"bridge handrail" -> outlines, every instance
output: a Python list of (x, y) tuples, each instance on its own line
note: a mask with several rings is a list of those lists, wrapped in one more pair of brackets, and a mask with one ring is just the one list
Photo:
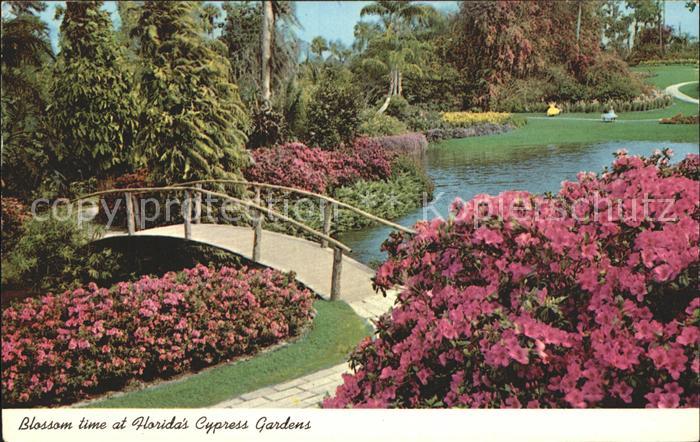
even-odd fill
[[(174, 186), (111, 189), (90, 193), (71, 200), (71, 204), (94, 197), (108, 194), (123, 193), (129, 194), (136, 193), (146, 193), (175, 191), (198, 192), (233, 201), (237, 203), (267, 214), (285, 221), (324, 241), (345, 252), (350, 252), (352, 249), (341, 242), (323, 233), (319, 232), (304, 224), (273, 210), (249, 201), (236, 198), (223, 193), (211, 191), (195, 187), (180, 185)], [(186, 229), (189, 219), (185, 219)], [(127, 198), (127, 209), (130, 204)]]
[(288, 191), (297, 193), (303, 195), (315, 197), (347, 209), (367, 218), (397, 230), (412, 234), (416, 234), (415, 230), (405, 227), (369, 213), (363, 210), (325, 195), (301, 189), (279, 185), (265, 183), (253, 182), (243, 180), (221, 179), (209, 179), (207, 180), (198, 180), (172, 185), (175, 186), (186, 186), (200, 184), (216, 183), (229, 184), (234, 184)]

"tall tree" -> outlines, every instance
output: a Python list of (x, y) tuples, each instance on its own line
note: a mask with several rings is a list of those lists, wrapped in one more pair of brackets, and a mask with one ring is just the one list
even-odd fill
[(244, 133), (247, 117), (236, 86), (232, 81), (229, 61), (206, 41), (198, 3), (181, 1), (175, 2), (146, 1), (136, 32), (140, 40), (140, 53), (143, 63), (141, 82), (146, 104), (141, 120), (142, 124), (137, 141), (141, 157), (157, 182), (168, 184), (183, 180), (228, 177), (237, 176), (249, 158), (243, 148), (246, 138)]
[[(379, 0), (363, 7), (361, 11), (361, 17), (368, 16), (377, 16), (382, 24), (384, 35), (384, 45), (387, 49), (383, 63), (388, 67), (388, 73), (389, 85), (386, 98), (377, 113), (383, 113), (388, 107), (393, 96), (402, 95), (402, 71), (409, 66), (417, 66), (411, 62), (411, 58), (415, 58), (415, 46), (411, 48), (407, 47), (406, 43), (411, 24), (427, 20), (436, 11), (431, 6), (416, 3), (409, 1), (395, 1)], [(375, 58), (374, 62), (379, 61)]]
[(48, 167), (47, 150), (49, 125), (45, 117), (46, 95), (46, 83), (43, 79), (42, 70), (49, 68), (53, 58), (53, 54), (49, 40), (48, 27), (37, 15), (46, 9), (45, 2), (8, 2), (8, 11), (3, 11), (1, 40), (2, 44), (2, 105), (2, 153), (1, 157), (2, 171), (2, 188), (4, 194), (13, 194), (25, 197), (38, 186)]
[(263, 0), (263, 15), (261, 35), (261, 51), (262, 67), (261, 72), (262, 94), (263, 107), (270, 107), (271, 92), (270, 88), (271, 70), (272, 38), (275, 20), (274, 16), (272, 0)]
[(370, 41), (378, 36), (381, 32), (379, 25), (375, 23), (360, 21), (354, 25), (354, 35), (355, 39), (352, 46), (355, 51), (359, 53), (364, 51), (367, 47)]
[(103, 1), (67, 2), (61, 26), (60, 51), (54, 68), (51, 89), (51, 105), (49, 112), (58, 139), (56, 153), (67, 178), (101, 177), (122, 172), (128, 168), (131, 158), (132, 137), (136, 130), (138, 107), (133, 91), (133, 78), (125, 66), (123, 54), (116, 41), (109, 13), (101, 9)]
[(310, 51), (318, 57), (318, 59), (322, 59), (324, 52), (329, 50), (328, 42), (321, 36), (317, 36), (312, 39), (310, 46)]
[(626, 46), (631, 34), (629, 29), (632, 21), (632, 16), (623, 13), (623, 9), (624, 5), (617, 0), (606, 0), (601, 9), (602, 15), (602, 20), (604, 28), (604, 35), (607, 41), (607, 46), (613, 48), (620, 54), (626, 53), (627, 48)]
[[(226, 2), (222, 5), (226, 15), (220, 39), (224, 42), (228, 50), (228, 56), (236, 82), (240, 88), (242, 97), (247, 104), (254, 106), (261, 98), (262, 82), (261, 37), (263, 17), (261, 2), (244, 2)], [(292, 6), (286, 2), (274, 2), (275, 24), (271, 41), (271, 50), (269, 67), (270, 75), (270, 95), (272, 100), (283, 91), (296, 70), (298, 60), (299, 46), (294, 30), (298, 24)]]

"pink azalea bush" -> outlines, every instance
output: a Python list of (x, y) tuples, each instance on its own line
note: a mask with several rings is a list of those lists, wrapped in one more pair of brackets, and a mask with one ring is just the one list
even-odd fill
[(700, 300), (698, 293), (700, 210), (697, 154), (671, 167), (666, 151), (645, 159), (620, 153), (610, 169), (601, 174), (580, 173), (576, 182), (564, 182), (557, 195), (535, 195), (524, 192), (505, 192), (495, 197), (480, 195), (468, 202), (455, 201), (452, 218), (418, 224), (416, 236), (394, 234), (384, 245), (390, 257), (378, 270), (374, 283), (381, 289), (404, 286), (391, 313), (379, 319), (377, 337), (363, 341), (350, 358), (355, 373), (346, 375), (335, 396), (324, 401), (324, 407), (699, 407), (699, 380)]
[(301, 143), (290, 143), (276, 147), (255, 149), (252, 153), (255, 164), (246, 169), (245, 176), (248, 181), (265, 182), (322, 193), (326, 193), (335, 187), (351, 184), (360, 180), (384, 180), (391, 176), (391, 166), (395, 154), (384, 149), (376, 141), (366, 138), (358, 138), (350, 148), (331, 151), (308, 147)]
[(159, 278), (146, 276), (135, 282), (121, 282), (109, 289), (90, 284), (87, 288), (23, 300), (4, 309), (2, 313), (2, 393), (4, 406), (69, 403), (99, 392), (120, 387), (132, 379), (146, 380), (178, 374), (251, 353), (296, 334), (311, 321), (313, 296), (308, 290), (299, 288), (292, 275), (270, 270), (222, 268), (217, 270), (200, 265), (194, 268), (168, 273)]

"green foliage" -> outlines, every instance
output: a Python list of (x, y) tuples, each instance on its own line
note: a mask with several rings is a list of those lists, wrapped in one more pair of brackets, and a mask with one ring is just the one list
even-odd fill
[(638, 96), (643, 92), (641, 83), (636, 77), (632, 75), (626, 64), (618, 58), (607, 54), (602, 54), (586, 73), (586, 82), (590, 89), (587, 99), (609, 100), (612, 99), (624, 99), (628, 100)]
[(394, 161), (392, 165), (392, 174), (395, 179), (401, 176), (406, 176), (415, 182), (420, 183), (420, 193), (425, 193), (426, 197), (426, 201), (432, 200), (435, 187), (433, 182), (427, 173), (425, 168), (420, 164), (418, 159), (414, 157), (406, 155), (399, 155)]
[(202, 24), (194, 18), (200, 4), (191, 2), (169, 2), (147, 1), (137, 29), (140, 40), (140, 54), (144, 63), (141, 79), (143, 95), (146, 101), (137, 142), (140, 154), (157, 183), (171, 183), (186, 180), (237, 176), (240, 170), (247, 162), (247, 155), (243, 149), (247, 119), (236, 85), (230, 79), (230, 64), (215, 47), (213, 42), (206, 41), (202, 35)]
[(267, 107), (263, 107), (254, 113), (252, 121), (252, 131), (248, 138), (247, 146), (250, 148), (267, 147), (272, 147), (285, 141), (287, 134), (287, 127), (284, 115)]
[(384, 114), (378, 114), (374, 109), (365, 109), (360, 114), (360, 123), (357, 134), (371, 137), (391, 135), (396, 135), (408, 132), (407, 126), (400, 120), (390, 115)]
[(100, 9), (103, 2), (99, 1), (67, 3), (61, 26), (61, 51), (54, 67), (51, 85), (51, 104), (48, 108), (53, 128), (57, 137), (56, 156), (61, 163), (61, 171), (67, 179), (87, 178), (95, 176), (102, 177), (121, 172), (128, 168), (131, 158), (132, 139), (135, 131), (139, 107), (134, 91), (133, 79), (124, 62), (123, 54), (116, 42), (109, 13)]
[(46, 214), (44, 219), (35, 218), (26, 222), (20, 238), (10, 252), (3, 257), (2, 286), (25, 288), (40, 291), (64, 291), (90, 280), (107, 279), (117, 270), (116, 257), (109, 249), (94, 254), (94, 246), (90, 245), (91, 237), (87, 231), (76, 224), (72, 219), (64, 220)]
[(22, 231), (22, 226), (28, 217), (27, 207), (22, 202), (15, 198), (2, 196), (1, 205), (1, 224), (2, 240), (0, 245), (4, 255), (4, 251), (12, 249)]
[[(334, 198), (354, 206), (385, 219), (395, 219), (410, 212), (422, 204), (423, 194), (426, 190), (423, 182), (420, 178), (406, 174), (398, 174), (386, 181), (360, 181), (349, 186), (338, 188), (334, 194)], [(374, 223), (372, 220), (348, 210), (341, 209), (337, 220), (334, 224), (334, 231), (347, 231), (362, 228)]]
[(409, 111), (410, 106), (408, 102), (403, 96), (397, 96), (392, 98), (385, 112), (389, 115), (403, 121), (407, 118)]
[[(227, 48), (227, 56), (230, 63), (233, 76), (240, 89), (240, 93), (245, 103), (249, 106), (256, 104), (261, 85), (261, 60), (260, 53), (262, 21), (262, 8), (261, 2), (244, 1), (246, 2), (223, 2), (223, 8), (226, 14), (220, 38)], [(291, 30), (296, 21), (294, 14), (292, 2), (274, 2), (273, 9), (276, 20), (276, 25), (273, 33), (271, 53), (271, 85), (273, 98), (278, 96), (284, 89), (288, 81), (295, 73), (298, 58), (299, 46), (298, 39)]]
[(334, 149), (343, 144), (349, 144), (355, 136), (360, 123), (361, 101), (359, 93), (352, 85), (344, 82), (330, 71), (326, 73), (325, 78), (312, 96), (309, 103), (307, 116), (308, 120), (306, 141), (308, 145), (317, 146), (326, 149)]
[(44, 175), (51, 172), (49, 141), (50, 126), (45, 117), (45, 110), (47, 99), (47, 86), (45, 70), (49, 68), (53, 58), (47, 25), (36, 15), (45, 9), (44, 2), (7, 2), (12, 16), (7, 15), (3, 6), (1, 41), (2, 45), (2, 105), (2, 171), (3, 179), (2, 190), (4, 195), (14, 195), (26, 198), (38, 187)]

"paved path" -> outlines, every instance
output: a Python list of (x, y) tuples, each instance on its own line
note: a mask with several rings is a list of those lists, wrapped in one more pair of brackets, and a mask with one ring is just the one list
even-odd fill
[(700, 101), (681, 92), (680, 92), (679, 88), (688, 84), (699, 82), (697, 81), (692, 81), (688, 82), (684, 82), (668, 86), (665, 90), (666, 93), (682, 101), (689, 103), (696, 104), (696, 105), (700, 103)]
[[(318, 408), (325, 397), (333, 395), (336, 389), (342, 382), (342, 374), (349, 372), (350, 368), (346, 362), (332, 367), (289, 381), (250, 392), (215, 405), (212, 408)], [(388, 293), (386, 298), (376, 294), (361, 301), (350, 302), (349, 305), (361, 316), (367, 319), (373, 319), (389, 310), (393, 304), (396, 294)]]
[[(295, 271), (298, 280), (323, 297), (329, 298), (333, 254), (331, 249), (320, 247), (317, 243), (275, 232), (263, 230), (260, 263), (282, 271)], [(296, 379), (250, 392), (213, 406), (228, 408), (295, 408), (318, 407), (325, 396), (334, 394), (336, 387), (342, 383), (342, 374), (350, 370), (346, 362)], [(391, 292), (384, 297), (374, 292), (370, 278), (375, 274), (371, 269), (349, 257), (343, 257), (340, 298), (348, 303), (359, 316), (371, 321), (389, 310), (393, 305), (397, 292)], [(193, 224), (191, 240), (225, 249), (251, 259), (254, 232), (248, 227), (212, 224)], [(184, 234), (183, 224), (137, 231), (136, 236), (157, 236), (183, 238)], [(128, 236), (120, 232), (109, 232), (103, 237)]]
[[(329, 248), (321, 248), (319, 244), (308, 240), (266, 230), (262, 231), (260, 263), (269, 267), (286, 272), (295, 271), (299, 281), (326, 299), (330, 297), (333, 251)], [(193, 224), (191, 240), (221, 248), (251, 259), (253, 244), (253, 229), (248, 227), (214, 224)], [(347, 302), (360, 301), (375, 294), (370, 279), (375, 275), (373, 270), (349, 257), (344, 256), (342, 265), (340, 299)], [(184, 237), (184, 225), (172, 225), (135, 232), (139, 236)], [(123, 232), (110, 232), (103, 237), (128, 236)]]

